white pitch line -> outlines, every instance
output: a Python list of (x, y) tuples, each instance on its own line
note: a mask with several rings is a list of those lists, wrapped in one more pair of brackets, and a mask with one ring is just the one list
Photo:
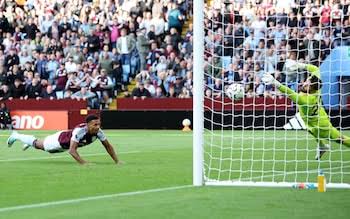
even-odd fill
[[(61, 155), (59, 156), (51, 156), (43, 157), (23, 158), (5, 159), (0, 160), (0, 162), (7, 162), (22, 161), (39, 160), (57, 159), (62, 158), (68, 158), (72, 156), (66, 155)], [(107, 155), (107, 152), (103, 153), (99, 153), (85, 154), (81, 154), (81, 156), (86, 157), (96, 156)], [(140, 151), (131, 151), (127, 152), (120, 152), (117, 154), (127, 154), (140, 153)]]
[(121, 193), (109, 194), (110, 195), (93, 196), (75, 199), (71, 199), (58, 201), (46, 202), (34, 204), (22, 205), (14, 206), (10, 207), (0, 208), (0, 212), (5, 212), (19, 210), (36, 208), (47, 207), (66, 204), (78, 203), (88, 201), (105, 199), (110, 198), (121, 197), (137, 195), (167, 191), (177, 190), (180, 189), (194, 187), (191, 185), (185, 185), (183, 186), (170, 187), (162, 188), (136, 191), (132, 192)]

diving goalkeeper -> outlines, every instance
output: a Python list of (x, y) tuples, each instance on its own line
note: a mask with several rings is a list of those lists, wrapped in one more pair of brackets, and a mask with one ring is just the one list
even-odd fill
[(277, 81), (271, 74), (265, 73), (262, 78), (263, 82), (268, 85), (273, 85), (290, 98), (294, 102), (298, 105), (301, 117), (305, 123), (309, 132), (314, 136), (318, 144), (315, 160), (320, 160), (324, 153), (330, 150), (328, 139), (344, 145), (350, 148), (350, 138), (341, 134), (336, 128), (334, 128), (330, 121), (327, 113), (322, 105), (320, 94), (320, 90), (322, 86), (322, 82), (320, 76), (320, 71), (318, 67), (313, 65), (301, 63), (293, 62), (289, 68), (289, 70), (306, 69), (311, 74), (302, 85), (301, 91), (297, 93), (291, 89)]

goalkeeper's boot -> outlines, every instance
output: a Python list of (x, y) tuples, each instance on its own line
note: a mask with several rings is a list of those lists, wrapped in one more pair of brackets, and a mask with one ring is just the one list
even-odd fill
[(318, 146), (316, 152), (315, 160), (320, 160), (325, 153), (330, 150), (330, 146), (327, 144), (323, 146)]
[(19, 134), (15, 131), (13, 131), (7, 140), (7, 143), (8, 147), (11, 147), (17, 139), (17, 136)]

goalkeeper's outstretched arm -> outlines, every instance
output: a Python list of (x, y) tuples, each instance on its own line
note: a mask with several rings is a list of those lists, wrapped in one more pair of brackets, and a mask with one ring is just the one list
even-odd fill
[(270, 74), (266, 72), (262, 78), (262, 80), (264, 83), (269, 85), (269, 84), (273, 85), (277, 88), (284, 94), (285, 94), (294, 102), (298, 104), (302, 104), (306, 101), (305, 100), (306, 97), (299, 94), (288, 87), (284, 85), (283, 85), (278, 81)]
[(292, 101), (298, 104), (303, 104), (305, 101), (304, 102), (305, 96), (303, 96), (295, 92), (295, 91), (284, 85), (280, 84), (280, 85), (276, 87), (284, 94), (288, 96)]
[(293, 72), (299, 69), (305, 69), (312, 75), (310, 76), (315, 76), (319, 79), (321, 79), (320, 75), (320, 71), (319, 67), (316, 66), (311, 64), (306, 64), (297, 62), (294, 60), (287, 60), (285, 64), (289, 66), (285, 68), (287, 69), (285, 70), (293, 71)]

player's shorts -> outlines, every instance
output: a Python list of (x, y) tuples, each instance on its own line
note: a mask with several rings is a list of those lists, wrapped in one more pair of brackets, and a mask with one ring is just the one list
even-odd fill
[(50, 135), (45, 138), (43, 144), (44, 146), (44, 150), (50, 153), (56, 153), (65, 151), (67, 149), (63, 149), (60, 144), (59, 141), (59, 137), (62, 131), (61, 131), (54, 134)]

